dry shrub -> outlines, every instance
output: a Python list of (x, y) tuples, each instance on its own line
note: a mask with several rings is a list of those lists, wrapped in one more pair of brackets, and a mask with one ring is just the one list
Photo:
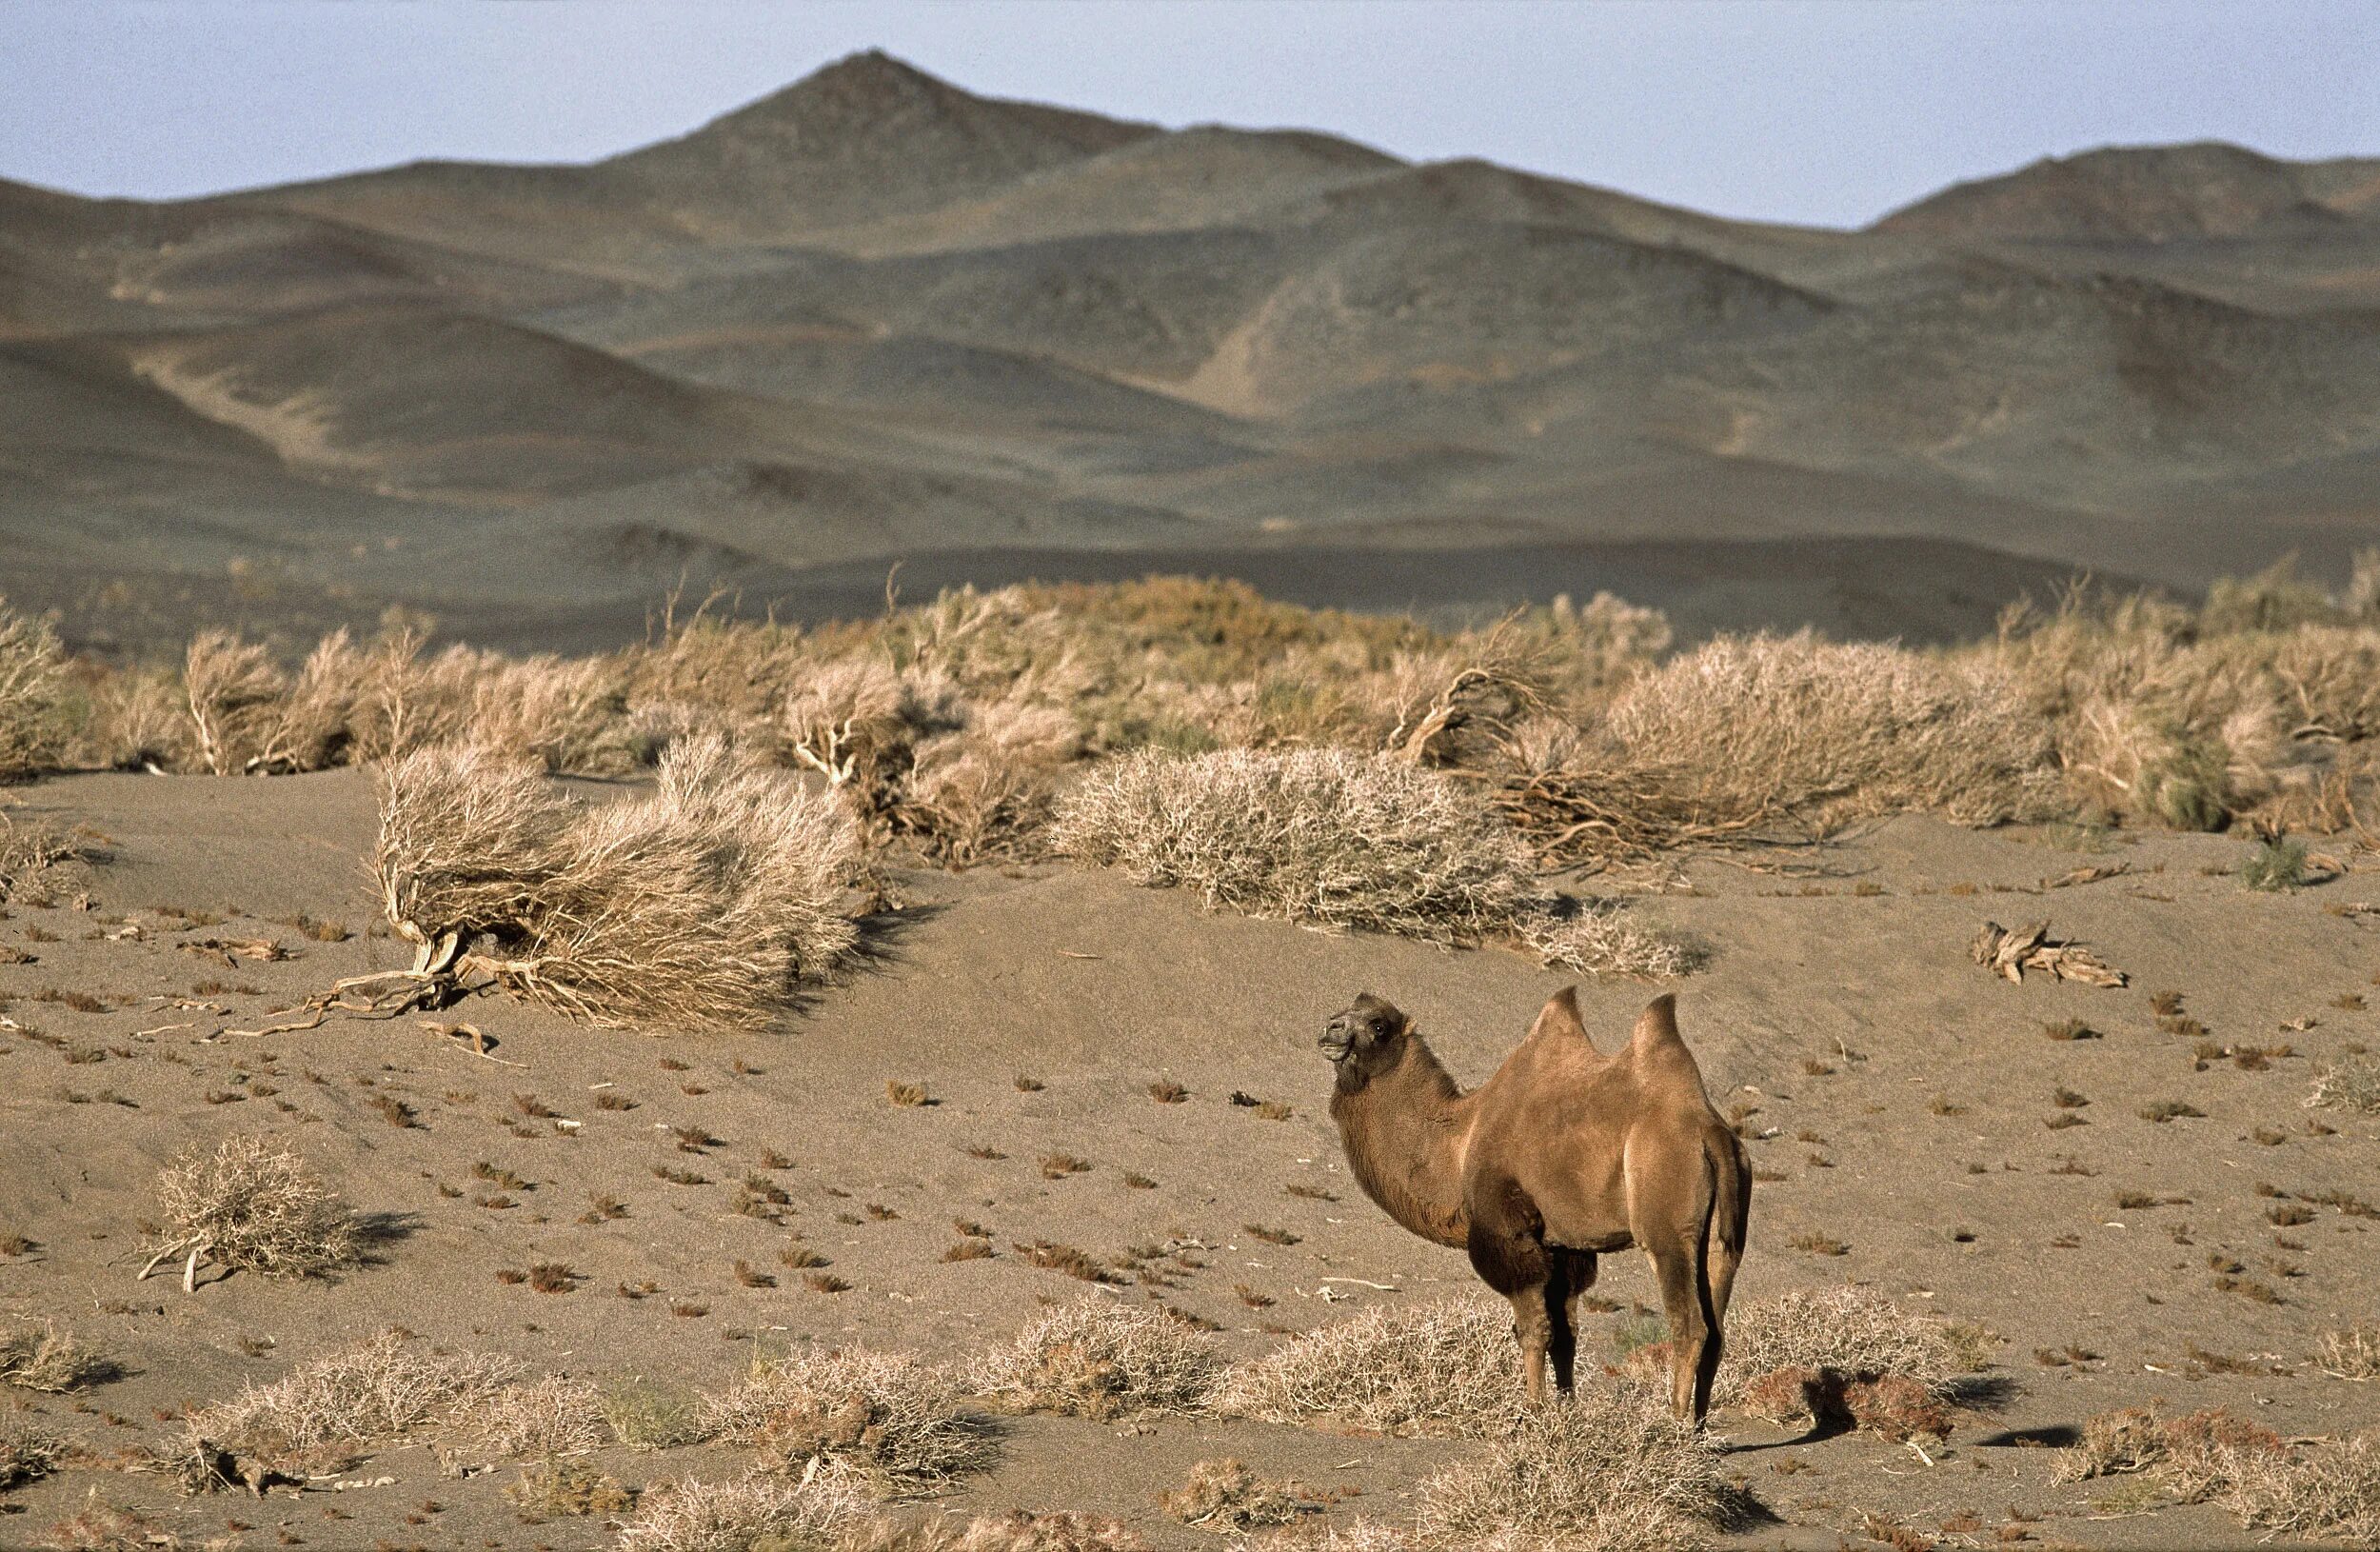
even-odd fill
[(1091, 865), (1120, 866), (1139, 884), (1195, 888), (1206, 905), (1343, 928), (1370, 928), (1442, 942), (1468, 943), (1506, 927), (1536, 904), (1528, 850), (1453, 779), (1384, 757), (1365, 758), (1331, 748), (1269, 753), (1234, 748), (1184, 759), (1143, 750), (1091, 772), (1061, 802), (1053, 846)]
[(62, 1393), (103, 1383), (120, 1373), (117, 1363), (86, 1347), (52, 1322), (46, 1321), (38, 1327), (27, 1323), (0, 1335), (0, 1382), (35, 1391)]
[(684, 1480), (646, 1491), (619, 1538), (620, 1552), (750, 1552), (764, 1542), (788, 1550), (836, 1544), (848, 1530), (867, 1520), (863, 1495), (848, 1472), (823, 1469), (793, 1482), (757, 1470), (727, 1483)]
[(2380, 689), (2374, 689), (2380, 637), (2370, 619), (2335, 608), (2300, 584), (2270, 573), (2245, 582), (2217, 585), (2205, 607), (2195, 611), (2144, 596), (2096, 600), (2076, 589), (2050, 615), (2013, 610), (1989, 653), (2010, 668), (2032, 708), (2053, 731), (2070, 796), (2088, 809), (2184, 828), (2217, 828), (2236, 815), (2263, 812), (2335, 828), (2338, 804), (2319, 797), (2340, 766), (2358, 763), (2351, 749), (2337, 746), (2380, 733)]
[(0, 782), (16, 780), (57, 763), (64, 730), (60, 725), (61, 693), (65, 685), (65, 660), (53, 630), (45, 620), (30, 619), (11, 610), (0, 599)]
[(2380, 1056), (2366, 1054), (2346, 1056), (2318, 1075), (2305, 1103), (2308, 1107), (2330, 1107), (2349, 1109), (2367, 1114), (2380, 1114)]
[(747, 1378), (724, 1396), (705, 1398), (703, 1415), (712, 1430), (733, 1441), (760, 1447), (777, 1468), (791, 1470), (820, 1462), (855, 1469), (880, 1495), (900, 1496), (936, 1487), (987, 1464), (995, 1450), (988, 1428), (961, 1405), (959, 1389), (948, 1375), (909, 1356), (852, 1347), (810, 1350), (755, 1363)]
[(2350, 1327), (2326, 1333), (2317, 1342), (2315, 1361), (2324, 1372), (2339, 1379), (2361, 1382), (2380, 1379), (2380, 1323), (2359, 1322)]
[[(1776, 1371), (1803, 1371), (1845, 1385), (1892, 1378), (1914, 1383), (1938, 1401), (1955, 1395), (1959, 1381), (1978, 1367), (1975, 1356), (1944, 1321), (1906, 1314), (1888, 1299), (1858, 1287), (1795, 1291), (1773, 1300), (1734, 1305), (1726, 1323), (1723, 1359), (1715, 1388), (1715, 1400), (1726, 1405), (1746, 1403), (1757, 1382)], [(1772, 1383), (1764, 1393), (1789, 1401), (1797, 1391)]]
[(1823, 827), (1854, 817), (1909, 810), (1937, 811), (1968, 824), (2048, 815), (2053, 794), (2049, 739), (2010, 676), (1993, 663), (1929, 658), (1885, 644), (1825, 645), (1805, 632), (1789, 638), (1723, 636), (1633, 681), (1612, 703), (1603, 724), (1626, 766), (1648, 772), (1709, 823), (1798, 819)]
[(1501, 1535), (1592, 1552), (1659, 1552), (1708, 1544), (1710, 1530), (1741, 1519), (1741, 1497), (1721, 1478), (1719, 1447), (1703, 1433), (1673, 1418), (1655, 1386), (1624, 1383), (1614, 1389), (1581, 1391), (1568, 1403), (1524, 1417), (1476, 1459), (1445, 1469), (1424, 1482), (1416, 1522), (1422, 1541), (1459, 1543)]
[(0, 1415), (0, 1492), (35, 1480), (54, 1470), (65, 1449), (58, 1437), (37, 1423), (11, 1415)]
[(1265, 1357), (1233, 1365), (1220, 1379), (1209, 1403), (1220, 1414), (1277, 1423), (1308, 1423), (1319, 1421), (1395, 1433), (1482, 1438), (1510, 1427), (1519, 1413), (1520, 1380), (1509, 1309), (1478, 1301), (1448, 1301), (1398, 1307), (1376, 1306), (1350, 1320), (1299, 1336)]
[(1052, 807), (1057, 771), (1080, 754), (1081, 739), (1071, 717), (1061, 709), (1016, 697), (970, 705), (964, 727), (926, 739), (916, 747), (914, 762), (897, 794), (891, 815), (895, 831), (911, 837), (927, 855), (947, 866), (962, 867), (1037, 852)]
[(2380, 1545), (2380, 1434), (2368, 1432), (2340, 1441), (2302, 1445), (2282, 1469), (2246, 1472), (2225, 1501), (2249, 1525), (2275, 1538), (2338, 1540), (2356, 1545)]
[(969, 1371), (968, 1382), (979, 1392), (1013, 1408), (1107, 1419), (1137, 1412), (1189, 1412), (1199, 1410), (1221, 1365), (1211, 1341), (1158, 1309), (1090, 1300), (1060, 1307), (1036, 1320), (1009, 1345), (987, 1354)]
[(2380, 1536), (2380, 1438), (2368, 1432), (2342, 1440), (2286, 1443), (2276, 1433), (2216, 1407), (2169, 1419), (2155, 1404), (2096, 1416), (2087, 1421), (2081, 1444), (2061, 1452), (2055, 1470), (2056, 1481), (2074, 1482), (2113, 1475), (2147, 1473), (2184, 1502), (2212, 1502), (2270, 1535), (2369, 1543)]
[(177, 676), (162, 667), (141, 667), (96, 675), (89, 686), (85, 715), (67, 740), (65, 758), (69, 765), (101, 768), (166, 770), (184, 765), (189, 725)]
[(266, 648), (216, 628), (197, 634), (186, 652), (183, 679), (193, 757), (197, 767), (217, 776), (241, 772), (257, 754), (288, 686)]
[(651, 794), (585, 806), (546, 785), (535, 766), (476, 746), (441, 746), (409, 754), (384, 768), (375, 869), (388, 919), (403, 937), (426, 947), (452, 932), (463, 943), (485, 933), (496, 949), (465, 960), (514, 992), (603, 1026), (646, 1020), (685, 1027), (764, 1027), (803, 980), (823, 977), (851, 947), (857, 932), (841, 909), (844, 885), (858, 863), (858, 836), (848, 814), (832, 801), (757, 766), (714, 734), (684, 740), (665, 753)]
[(1567, 917), (1546, 910), (1520, 919), (1518, 932), (1520, 944), (1548, 966), (1559, 966), (1586, 974), (1667, 979), (1687, 975), (1699, 965), (1702, 956), (1688, 943), (1629, 919), (1622, 903), (1612, 901), (1586, 902)]
[(474, 1426), (476, 1414), (512, 1380), (516, 1367), (509, 1360), (489, 1355), (442, 1353), (409, 1344), (407, 1337), (389, 1329), (354, 1348), (315, 1361), (270, 1385), (248, 1385), (238, 1396), (206, 1406), (188, 1418), (193, 1433), (239, 1454), (295, 1470), (349, 1454), (351, 1446), (402, 1437), (426, 1425)]
[(40, 823), (20, 824), (5, 810), (0, 810), (0, 900), (6, 900), (17, 882), (53, 864), (88, 856), (85, 832), (69, 835)]
[(785, 692), (779, 713), (779, 731), (788, 762), (823, 774), (832, 786), (873, 791), (907, 765), (928, 698), (912, 695), (912, 686), (885, 661), (876, 658), (843, 658), (804, 667)]
[(955, 1552), (1148, 1552), (1147, 1544), (1132, 1528), (1109, 1517), (1075, 1512), (1035, 1514), (1018, 1509), (1002, 1516), (978, 1517), (955, 1541)]
[(1298, 1484), (1259, 1478), (1253, 1470), (1236, 1459), (1209, 1459), (1194, 1463), (1184, 1486), (1162, 1493), (1160, 1506), (1168, 1517), (1186, 1524), (1220, 1531), (1290, 1523), (1316, 1506)]
[(355, 1219), (342, 1202), (285, 1145), (248, 1133), (224, 1139), (211, 1153), (192, 1148), (159, 1174), (157, 1198), (168, 1225), (151, 1247), (160, 1258), (183, 1253), (230, 1268), (278, 1277), (321, 1276), (360, 1260), (360, 1233)]
[[(1360, 1518), (1339, 1523), (1310, 1520), (1288, 1529), (1275, 1530), (1259, 1536), (1240, 1538), (1231, 1542), (1232, 1552), (1420, 1552), (1424, 1544), (1409, 1530)], [(1520, 1545), (1498, 1541), (1476, 1543), (1501, 1552), (1522, 1552)]]
[(605, 1423), (603, 1398), (592, 1384), (565, 1377), (549, 1376), (530, 1383), (507, 1384), (475, 1402), (468, 1415), (461, 1421), (482, 1446), (496, 1454), (514, 1457), (553, 1456), (593, 1449), (608, 1442), (609, 1432)]

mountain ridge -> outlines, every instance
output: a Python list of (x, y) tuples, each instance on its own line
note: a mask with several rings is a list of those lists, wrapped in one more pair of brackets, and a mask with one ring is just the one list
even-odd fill
[[(1319, 131), (1178, 128), (979, 95), (869, 50), (654, 145), (575, 166), (429, 162), (175, 202), (99, 200), (0, 181), (1, 589), (35, 592), (75, 630), (135, 639), (93, 557), (129, 543), (194, 598), (245, 555), (241, 585), (477, 612), (507, 587), (527, 617), (623, 619), (684, 570), (768, 581), (918, 555), (1185, 553), (1346, 555), (1535, 545), (1583, 557), (1606, 544), (1902, 538), (1907, 565), (1942, 567), (1978, 538), (2022, 563), (2123, 572), (2187, 588), (2295, 547), (2319, 572), (2380, 528), (2380, 158), (2292, 162), (2221, 144), (2105, 149), (1953, 186), (1854, 231), (1735, 221), (1467, 157), (1415, 163)], [(467, 533), (571, 565), (476, 569), (453, 557)], [(1546, 578), (1545, 590), (1593, 591), (1594, 577)], [(1950, 580), (1926, 575), (1911, 596), (1950, 597)]]

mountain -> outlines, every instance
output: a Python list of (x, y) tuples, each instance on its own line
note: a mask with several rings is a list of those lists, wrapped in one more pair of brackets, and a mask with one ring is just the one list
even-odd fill
[(2101, 149), (1942, 190), (1855, 232), (1735, 221), (1470, 159), (1418, 165), (1319, 132), (1155, 126), (980, 95), (867, 52), (671, 140), (581, 167), (434, 163), (169, 203), (95, 200), (0, 181), (0, 591), (58, 612), (75, 640), (129, 651), (211, 618), (295, 633), (403, 605), (506, 644), (595, 643), (639, 627), (647, 603), (680, 579), (798, 615), (867, 605), (897, 560), (912, 584), (1187, 567), (1236, 571), (1314, 600), (1490, 609), (1518, 595), (1633, 587), (1702, 628), (1767, 624), (1935, 636), (1976, 627), (2004, 598), (2082, 567), (2188, 588), (2294, 549), (2320, 573), (2380, 531), (2380, 160), (2287, 161), (2219, 144)]

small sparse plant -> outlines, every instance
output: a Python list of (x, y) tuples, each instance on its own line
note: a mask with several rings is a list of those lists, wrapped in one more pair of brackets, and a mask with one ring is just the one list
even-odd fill
[(2241, 863), (2238, 872), (2243, 884), (2250, 889), (2266, 892), (2284, 892), (2301, 887), (2306, 880), (2308, 848), (2302, 841), (2284, 837), (2261, 841)]
[(2367, 1114), (2380, 1114), (2380, 1057), (2369, 1052), (2349, 1054), (2318, 1074), (2306, 1103), (2309, 1107), (2340, 1108)]
[(885, 1085), (887, 1098), (895, 1106), (909, 1107), (924, 1106), (931, 1102), (924, 1084), (888, 1080)]
[(2349, 1327), (2325, 1333), (2316, 1343), (2315, 1361), (2325, 1373), (2339, 1379), (2361, 1382), (2380, 1380), (2380, 1323), (2361, 1322)]
[(1262, 1479), (1238, 1459), (1212, 1459), (1196, 1462), (1184, 1485), (1160, 1494), (1160, 1507), (1168, 1517), (1188, 1525), (1218, 1531), (1240, 1531), (1256, 1527), (1287, 1524), (1319, 1506), (1299, 1484)]
[(546, 1459), (526, 1468), (519, 1479), (504, 1492), (525, 1514), (537, 1518), (609, 1516), (623, 1515), (634, 1506), (636, 1494), (611, 1476), (577, 1462), (565, 1459)]
[(2165, 1124), (2176, 1119), (2203, 1118), (2206, 1113), (2186, 1102), (2171, 1100), (2161, 1100), (2143, 1106), (2136, 1112), (2141, 1119), (2158, 1124)]
[(608, 1383), (598, 1394), (597, 1407), (604, 1423), (622, 1444), (640, 1450), (668, 1449), (700, 1443), (711, 1436), (700, 1398), (689, 1392), (634, 1378)]

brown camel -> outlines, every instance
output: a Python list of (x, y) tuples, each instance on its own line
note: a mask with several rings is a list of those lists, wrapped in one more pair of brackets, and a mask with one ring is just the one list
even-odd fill
[(1597, 1254), (1637, 1245), (1654, 1261), (1670, 1333), (1673, 1410), (1701, 1423), (1720, 1355), (1723, 1323), (1746, 1237), (1751, 1187), (1749, 1162), (1735, 1134), (1712, 1109), (1696, 1063), (1677, 1032), (1672, 995), (1648, 1005), (1624, 1049), (1606, 1057), (1588, 1039), (1573, 987), (1548, 1001), (1524, 1040), (1482, 1086), (1464, 1093), (1398, 1008), (1367, 993), (1329, 1022), (1319, 1043), (1338, 1071), (1331, 1108), (1356, 1180), (1398, 1224), (1431, 1241), (1466, 1250), (1478, 1276), (1513, 1303), (1528, 1402), (1541, 1403), (1547, 1358), (1560, 1392), (1573, 1388), (1576, 1300), (1596, 1282)]

